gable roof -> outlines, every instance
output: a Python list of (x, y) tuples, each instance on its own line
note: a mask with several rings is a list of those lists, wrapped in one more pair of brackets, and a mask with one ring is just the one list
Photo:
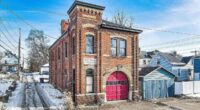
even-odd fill
[(142, 30), (136, 29), (129, 27), (125, 26), (115, 23), (105, 20), (102, 20), (102, 22), (101, 27), (104, 28), (110, 29), (119, 30), (130, 32), (139, 33), (144, 32)]
[(150, 52), (142, 51), (140, 53), (140, 59), (147, 58), (152, 58), (155, 54), (155, 52), (153, 51)]
[(188, 64), (187, 63), (194, 57), (192, 56), (185, 56), (187, 57), (183, 57), (181, 60), (181, 62)]
[(159, 52), (160, 54), (161, 55), (167, 59), (170, 63), (178, 63), (183, 64), (183, 62), (181, 62), (181, 58), (183, 58), (179, 55), (175, 55), (171, 53), (167, 53)]
[(85, 2), (79, 1), (80, 0), (75, 0), (71, 7), (69, 9), (67, 13), (70, 14), (72, 11), (77, 5), (82, 6), (83, 6), (96, 9), (100, 10), (104, 10), (106, 8), (103, 6), (97, 5)]
[(139, 75), (140, 76), (145, 76), (158, 68), (158, 66), (156, 67), (145, 67), (140, 70)]
[(142, 77), (147, 75), (156, 70), (161, 69), (165, 70), (166, 71), (173, 76), (176, 77), (175, 75), (161, 66), (156, 66), (158, 67), (146, 67), (142, 68), (140, 72), (139, 71), (139, 76)]

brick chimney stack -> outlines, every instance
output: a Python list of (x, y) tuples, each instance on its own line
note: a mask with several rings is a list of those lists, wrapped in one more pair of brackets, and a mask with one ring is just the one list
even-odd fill
[(67, 31), (68, 27), (69, 27), (69, 22), (70, 24), (69, 18), (66, 22), (63, 18), (63, 20), (61, 20), (61, 34), (62, 34)]

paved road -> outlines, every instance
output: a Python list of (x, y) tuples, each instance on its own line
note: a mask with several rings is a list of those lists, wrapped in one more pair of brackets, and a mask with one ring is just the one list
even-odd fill
[(37, 90), (37, 86), (36, 82), (33, 81), (33, 77), (31, 76), (24, 76), (26, 77), (25, 80), (25, 88), (23, 107), (24, 108), (27, 110), (48, 110), (47, 104), (44, 101), (40, 95)]

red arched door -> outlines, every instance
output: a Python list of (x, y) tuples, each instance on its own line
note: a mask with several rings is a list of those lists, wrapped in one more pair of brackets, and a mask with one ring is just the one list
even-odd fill
[(106, 96), (108, 101), (120, 100), (124, 100), (128, 99), (128, 80), (126, 76), (123, 72), (117, 71), (113, 73), (108, 77), (106, 84)]

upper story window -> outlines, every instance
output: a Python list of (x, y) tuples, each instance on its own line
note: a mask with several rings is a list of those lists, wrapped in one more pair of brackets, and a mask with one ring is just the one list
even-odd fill
[(94, 36), (92, 35), (86, 35), (86, 53), (91, 54), (95, 53), (94, 52)]
[(66, 41), (65, 46), (65, 57), (69, 56), (68, 55), (68, 50), (67, 52), (68, 46)]
[(112, 38), (111, 43), (111, 52), (112, 56), (126, 56), (126, 40), (119, 38)]
[(60, 59), (60, 47), (58, 47), (58, 59)]

